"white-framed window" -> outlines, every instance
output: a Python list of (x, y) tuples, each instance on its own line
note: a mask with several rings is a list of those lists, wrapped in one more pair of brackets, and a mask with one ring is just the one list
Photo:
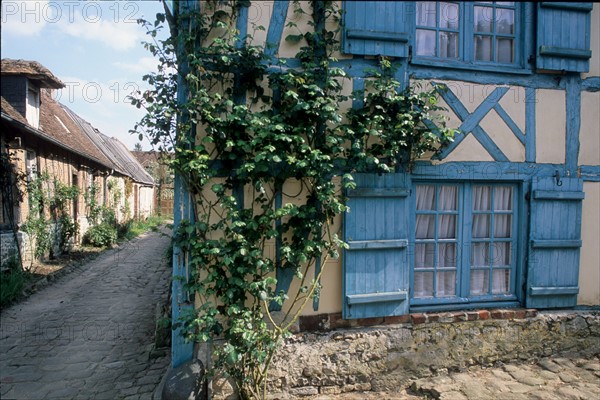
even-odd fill
[(28, 122), (32, 127), (37, 129), (39, 128), (40, 114), (40, 94), (39, 89), (28, 82), (27, 94), (26, 111), (26, 118)]

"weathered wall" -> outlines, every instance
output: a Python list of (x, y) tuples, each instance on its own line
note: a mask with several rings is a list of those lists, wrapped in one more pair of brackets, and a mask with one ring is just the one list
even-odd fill
[(512, 313), (513, 319), (491, 319), (455, 322), (453, 318), (440, 315), (436, 322), (420, 324), (406, 324), (357, 329), (350, 331), (335, 331), (323, 334), (297, 334), (288, 340), (270, 370), (273, 397), (278, 398), (368, 390), (392, 392), (412, 379), (431, 375), (439, 369), (457, 370), (473, 365), (492, 365), (498, 361), (506, 362), (560, 354), (576, 355), (585, 357), (600, 354), (600, 313), (544, 313), (532, 318), (518, 318)]

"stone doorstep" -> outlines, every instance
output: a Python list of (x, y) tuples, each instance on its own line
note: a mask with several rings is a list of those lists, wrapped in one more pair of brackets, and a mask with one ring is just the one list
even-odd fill
[(535, 309), (487, 309), (463, 311), (444, 312), (434, 313), (415, 313), (398, 316), (371, 318), (354, 319), (348, 320), (343, 319), (341, 313), (335, 313), (301, 316), (299, 320), (299, 327), (298, 332), (324, 332), (337, 329), (383, 325), (410, 324), (415, 325), (430, 323), (448, 323), (494, 319), (497, 320), (504, 320), (527, 319), (536, 317), (539, 312)]

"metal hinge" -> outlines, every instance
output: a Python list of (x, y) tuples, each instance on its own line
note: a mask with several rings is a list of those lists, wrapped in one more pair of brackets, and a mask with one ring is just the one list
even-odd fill
[(410, 63), (412, 59), (412, 54), (413, 48), (412, 50), (412, 45), (409, 45), (408, 50), (408, 63)]

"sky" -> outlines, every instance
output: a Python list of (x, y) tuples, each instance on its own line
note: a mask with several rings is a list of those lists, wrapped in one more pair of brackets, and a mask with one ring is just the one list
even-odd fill
[[(139, 17), (154, 22), (156, 13), (164, 11), (161, 2), (157, 0), (131, 1), (105, 1), (1, 0), (1, 57), (37, 61), (46, 67), (65, 84), (65, 88), (56, 93), (56, 99), (74, 111), (106, 135), (116, 137), (131, 149), (139, 142), (137, 135), (132, 135), (128, 132), (143, 117), (144, 113), (127, 102), (127, 96), (134, 90), (145, 90), (147, 86), (141, 76), (156, 69), (157, 62), (141, 43), (150, 40), (145, 28), (135, 22)], [(142, 144), (143, 150), (152, 150), (148, 140), (144, 139)]]

